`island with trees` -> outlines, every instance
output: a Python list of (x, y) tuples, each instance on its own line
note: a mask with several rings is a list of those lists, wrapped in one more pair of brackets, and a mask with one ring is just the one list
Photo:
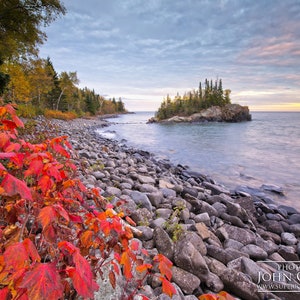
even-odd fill
[(231, 90), (227, 89), (223, 90), (222, 79), (212, 80), (205, 79), (204, 86), (203, 88), (201, 81), (199, 84), (199, 89), (190, 91), (182, 96), (178, 94), (172, 99), (168, 96), (164, 99), (155, 115), (156, 116), (148, 121), (151, 122), (190, 122), (213, 121), (235, 122), (246, 121), (251, 121), (251, 115), (247, 106), (242, 106), (238, 104), (232, 104), (230, 97)]

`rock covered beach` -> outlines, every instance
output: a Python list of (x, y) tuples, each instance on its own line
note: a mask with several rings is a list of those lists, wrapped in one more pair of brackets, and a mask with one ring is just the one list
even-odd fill
[[(269, 202), (258, 194), (252, 195), (244, 191), (230, 191), (202, 174), (193, 172), (181, 165), (174, 166), (167, 160), (156, 160), (150, 153), (131, 148), (101, 137), (95, 133), (95, 129), (106, 125), (106, 121), (78, 119), (71, 121), (54, 121), (59, 127), (59, 134), (68, 135), (78, 158), (78, 167), (82, 166), (81, 179), (89, 187), (100, 187), (104, 195), (110, 197), (113, 202), (119, 199), (127, 200), (123, 211), (136, 222), (139, 233), (135, 236), (151, 254), (162, 253), (174, 263), (172, 280), (177, 290), (177, 295), (173, 299), (196, 300), (201, 294), (210, 292), (217, 293), (224, 290), (241, 299), (299, 299), (299, 292), (288, 293), (292, 285), (298, 287), (297, 276), (285, 277), (285, 282), (280, 282), (283, 291), (274, 293), (260, 291), (262, 279), (269, 283), (279, 279), (275, 276), (281, 268), (280, 262), (298, 261), (300, 253), (300, 214), (292, 208), (283, 206), (279, 207)], [(156, 280), (145, 283), (144, 294), (151, 299), (171, 299), (163, 293)], [(103, 293), (94, 299), (119, 299), (117, 295), (108, 295), (103, 298)], [(297, 265), (292, 269), (297, 273)]]

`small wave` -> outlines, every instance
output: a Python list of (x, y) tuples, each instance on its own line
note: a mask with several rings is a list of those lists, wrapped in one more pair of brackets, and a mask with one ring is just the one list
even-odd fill
[(117, 135), (115, 131), (107, 131), (101, 132), (103, 131), (98, 131), (98, 134), (104, 138), (111, 139), (115, 139)]

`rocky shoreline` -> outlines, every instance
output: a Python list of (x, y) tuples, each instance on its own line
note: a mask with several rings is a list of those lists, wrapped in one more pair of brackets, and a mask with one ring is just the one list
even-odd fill
[[(299, 265), (291, 262), (299, 261), (300, 249), (300, 214), (293, 208), (275, 205), (261, 198), (244, 191), (230, 191), (204, 175), (194, 172), (181, 165), (174, 166), (167, 160), (156, 160), (150, 153), (132, 148), (101, 137), (95, 133), (95, 129), (107, 125), (106, 121), (78, 119), (71, 121), (53, 121), (59, 127), (59, 134), (68, 135), (78, 158), (77, 162), (81, 172), (81, 179), (89, 187), (100, 187), (104, 195), (111, 198), (113, 203), (120, 199), (127, 201), (123, 211), (134, 220), (140, 233), (135, 236), (151, 254), (162, 253), (174, 263), (172, 281), (178, 293), (172, 299), (180, 300), (196, 300), (201, 294), (210, 292), (217, 293), (224, 290), (241, 299), (282, 299), (291, 300), (299, 298), (300, 284), (296, 277)], [(144, 294), (151, 299), (166, 300), (171, 298), (161, 293), (161, 289), (156, 281), (145, 283)], [(272, 291), (262, 291), (263, 284), (277, 283), (284, 291), (273, 293), (274, 286), (268, 286)], [(102, 294), (94, 299), (119, 299), (117, 294)], [(299, 292), (289, 292), (292, 285), (299, 288)], [(282, 265), (292, 267), (283, 274)]]

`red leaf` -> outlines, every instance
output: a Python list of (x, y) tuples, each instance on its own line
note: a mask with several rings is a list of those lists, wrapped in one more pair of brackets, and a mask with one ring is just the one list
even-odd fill
[(12, 158), (16, 156), (16, 153), (7, 152), (9, 153), (3, 152), (5, 153), (0, 153), (0, 159), (5, 159)]
[(0, 171), (5, 171), (6, 169), (0, 162)]
[(124, 274), (126, 278), (127, 279), (131, 279), (133, 276), (131, 270), (131, 261), (129, 256), (127, 252), (123, 252), (121, 258), (120, 264), (124, 266)]
[(67, 212), (60, 204), (56, 204), (55, 206), (54, 204), (55, 209), (60, 216), (64, 218), (68, 223), (70, 219), (69, 220), (69, 216)]
[(4, 257), (5, 268), (6, 270), (15, 272), (29, 264), (29, 256), (26, 249), (22, 243), (20, 241), (9, 246), (5, 251), (3, 255)]
[(5, 152), (18, 152), (20, 150), (21, 146), (19, 143), (11, 143), (10, 145), (5, 148)]
[(5, 148), (6, 144), (7, 145), (10, 140), (10, 135), (5, 132), (1, 132), (0, 135), (0, 148)]
[(147, 271), (153, 267), (151, 264), (143, 264), (138, 266), (137, 265), (136, 270), (141, 273), (143, 273), (141, 272)]
[(38, 184), (40, 187), (43, 193), (45, 193), (52, 188), (52, 187), (54, 183), (52, 179), (47, 175), (43, 175), (45, 176), (42, 176), (38, 183)]
[(167, 280), (165, 278), (161, 278), (162, 282), (162, 289), (163, 293), (167, 294), (168, 295), (172, 298), (173, 295), (176, 294), (176, 290), (174, 286)]
[(41, 175), (42, 170), (44, 165), (41, 159), (33, 159), (30, 164), (28, 169), (24, 172), (25, 177), (27, 177), (31, 175)]
[(77, 223), (83, 223), (83, 221), (82, 217), (72, 214), (69, 214), (69, 217), (72, 222)]
[(134, 251), (138, 251), (139, 249), (139, 242), (135, 240), (132, 240), (130, 246), (131, 250)]
[(93, 244), (93, 239), (92, 241), (93, 235), (93, 231), (89, 230), (86, 231), (80, 236), (80, 240), (83, 247), (88, 248)]
[(8, 298), (9, 292), (9, 291), (8, 287), (6, 287), (0, 290), (0, 299), (10, 299)]
[(42, 208), (38, 216), (38, 219), (41, 223), (44, 229), (51, 223), (57, 220), (57, 216), (58, 216), (57, 212), (53, 206), (47, 206), (43, 208)]
[(8, 196), (13, 196), (17, 194), (20, 194), (21, 197), (28, 200), (32, 200), (32, 197), (30, 189), (27, 186), (25, 182), (20, 180), (13, 176), (9, 174), (6, 174), (1, 184), (2, 186), (5, 190)]
[(168, 258), (161, 254), (159, 254), (154, 257), (154, 261), (158, 261), (159, 263), (159, 265), (158, 266), (160, 271), (163, 276), (167, 276), (165, 277), (169, 280), (171, 280), (172, 276), (171, 268), (173, 264)]
[(17, 127), (21, 127), (24, 128), (24, 123), (17, 117), (19, 116), (13, 115), (12, 114), (12, 118), (15, 123), (17, 126)]
[(109, 278), (111, 285), (115, 290), (116, 287), (116, 279), (115, 275), (113, 271), (110, 271), (109, 274)]
[(14, 121), (6, 120), (2, 120), (2, 122), (4, 126), (4, 130), (7, 130), (12, 131), (17, 128), (17, 126), (15, 122)]
[(26, 288), (27, 290), (28, 296), (30, 300), (43, 300), (41, 299), (50, 300), (57, 300), (63, 296), (63, 286), (61, 283), (61, 278), (56, 270), (55, 264), (51, 263), (38, 263), (32, 270), (27, 272), (24, 277), (20, 285), (21, 288)]
[(130, 225), (135, 226), (136, 226), (136, 223), (128, 216), (126, 216), (125, 219)]
[(40, 262), (41, 260), (41, 259), (35, 246), (32, 241), (28, 238), (26, 238), (23, 242), (23, 244), (32, 261), (35, 262)]

